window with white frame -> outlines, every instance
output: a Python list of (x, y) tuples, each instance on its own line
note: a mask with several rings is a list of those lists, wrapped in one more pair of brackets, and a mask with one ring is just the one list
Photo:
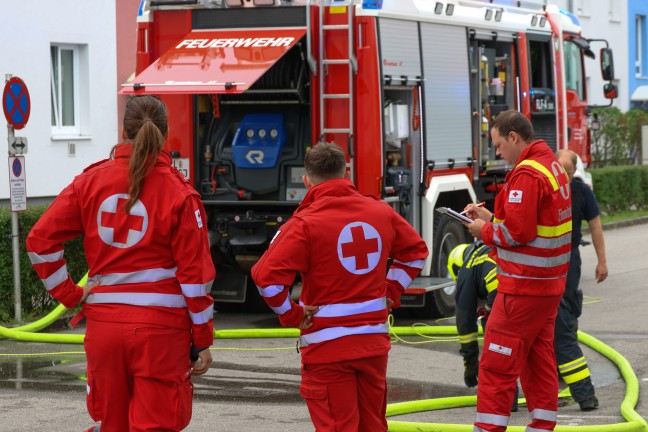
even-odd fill
[(80, 107), (79, 84), (80, 80), (79, 71), (79, 45), (51, 44), (51, 69), (50, 73), (51, 81), (51, 118), (52, 134), (57, 135), (79, 135), (81, 130), (80, 125)]
[(635, 73), (637, 77), (642, 77), (648, 74), (646, 63), (648, 60), (646, 53), (646, 41), (647, 37), (646, 22), (646, 17), (642, 15), (636, 15), (636, 42)]

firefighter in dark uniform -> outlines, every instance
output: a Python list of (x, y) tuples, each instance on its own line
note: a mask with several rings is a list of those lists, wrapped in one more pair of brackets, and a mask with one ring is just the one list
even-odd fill
[(607, 276), (608, 272), (606, 262), (604, 242), (598, 204), (592, 190), (578, 178), (574, 178), (578, 158), (574, 152), (567, 150), (557, 152), (556, 156), (565, 169), (571, 181), (572, 197), (572, 243), (570, 263), (566, 284), (566, 288), (559, 306), (555, 326), (555, 349), (559, 374), (569, 387), (572, 396), (579, 405), (581, 410), (586, 411), (597, 409), (598, 403), (587, 363), (577, 339), (578, 319), (582, 311), (583, 294), (579, 286), (581, 271), (581, 260), (579, 250), (582, 237), (581, 232), (581, 220), (587, 220), (598, 260), (595, 275), (597, 282), (602, 282)]
[[(478, 332), (477, 317), (482, 314), (482, 325), (485, 325), (487, 313), (491, 308), (497, 293), (497, 266), (494, 260), (487, 255), (492, 249), (481, 242), (469, 244), (460, 244), (451, 251), (448, 261), (448, 271), (450, 275), (456, 282), (456, 324), (461, 346), (460, 353), (464, 360), (464, 382), (469, 387), (477, 386), (477, 375), (479, 359)], [(478, 310), (479, 299), (486, 301), (485, 308)]]
[[(481, 317), (481, 322), (484, 332), (489, 313), (496, 297), (498, 284), (497, 273), (497, 264), (489, 255), (491, 248), (479, 241), (471, 244), (460, 244), (451, 251), (447, 266), (449, 275), (457, 282), (455, 298), (456, 308), (456, 315), (455, 320), (461, 346), (460, 353), (464, 360), (464, 381), (467, 387), (475, 387), (478, 382), (479, 350), (478, 339), (478, 318)], [(516, 396), (512, 409), (513, 413), (518, 411), (518, 395), (516, 389)], [(485, 302), (483, 308), (479, 307), (480, 300)]]

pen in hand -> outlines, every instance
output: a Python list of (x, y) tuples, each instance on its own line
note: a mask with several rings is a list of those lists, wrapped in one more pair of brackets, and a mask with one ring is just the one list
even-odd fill
[[(476, 204), (475, 207), (483, 207), (485, 204), (485, 202), (483, 202)], [(468, 210), (464, 210), (460, 213), (458, 214), (463, 215), (467, 212), (467, 211)]]

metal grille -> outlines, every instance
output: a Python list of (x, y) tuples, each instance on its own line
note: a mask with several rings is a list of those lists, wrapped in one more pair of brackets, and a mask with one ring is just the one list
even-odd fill
[(232, 9), (214, 9), (194, 10), (192, 14), (192, 29), (197, 30), (222, 29), (230, 28), (283, 27), (306, 27), (306, 11), (304, 7), (296, 7), (291, 7), (242, 8)]

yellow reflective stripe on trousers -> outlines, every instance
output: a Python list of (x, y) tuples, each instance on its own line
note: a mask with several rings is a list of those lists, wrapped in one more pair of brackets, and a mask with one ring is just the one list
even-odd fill
[(476, 332), (464, 335), (459, 335), (458, 337), (461, 344), (465, 344), (474, 342), (478, 340), (478, 333)]
[(353, 327), (331, 327), (301, 336), (300, 341), (300, 346), (305, 347), (314, 344), (336, 339), (342, 337), (354, 335), (381, 334), (388, 334), (388, 322), (384, 322), (376, 325), (368, 325)]
[(581, 356), (581, 357), (571, 361), (558, 366), (559, 372), (563, 373), (568, 372), (575, 369), (580, 367), (586, 364), (585, 356)]
[(533, 160), (524, 160), (518, 164), (517, 167), (522, 166), (529, 166), (535, 169), (540, 172), (547, 177), (552, 186), (554, 191), (558, 190), (559, 186), (553, 174), (544, 166), (538, 162)]
[(568, 384), (572, 384), (579, 381), (584, 379), (590, 376), (590, 372), (588, 368), (585, 368), (585, 369), (579, 372), (571, 374), (564, 374), (560, 373), (564, 381)]

